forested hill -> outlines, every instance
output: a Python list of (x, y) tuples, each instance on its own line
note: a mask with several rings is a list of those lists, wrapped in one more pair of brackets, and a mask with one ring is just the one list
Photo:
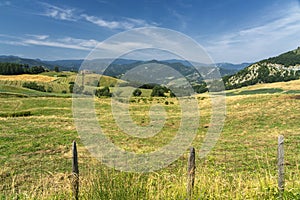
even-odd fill
[(15, 63), (24, 65), (28, 65), (29, 67), (36, 66), (43, 66), (49, 68), (49, 69), (53, 69), (54, 67), (54, 65), (45, 62), (38, 59), (20, 58), (22, 57), (14, 56), (7, 56), (1, 55), (0, 58), (0, 63)]
[(10, 63), (0, 63), (0, 75), (11, 75), (28, 74), (38, 74), (43, 72), (47, 70), (48, 69), (43, 66), (30, 66), (26, 64)]
[(268, 83), (293, 80), (300, 78), (300, 46), (296, 49), (282, 54), (278, 56), (269, 58), (258, 62), (253, 64), (231, 76), (226, 76), (223, 78), (226, 88), (227, 89), (231, 89), (238, 88), (259, 83)]
[(287, 67), (288, 66), (292, 66), (299, 65), (300, 63), (300, 47), (297, 48), (297, 49), (284, 53), (276, 57), (273, 57), (260, 61), (260, 63), (264, 63), (264, 62), (268, 63), (277, 64), (281, 64)]

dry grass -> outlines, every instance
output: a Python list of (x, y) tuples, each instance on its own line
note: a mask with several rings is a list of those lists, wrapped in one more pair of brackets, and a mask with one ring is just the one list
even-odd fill
[[(287, 199), (299, 199), (300, 190), (299, 171), (300, 152), (299, 135), (299, 119), (300, 107), (299, 100), (290, 98), (294, 94), (280, 94), (258, 94), (231, 96), (226, 98), (227, 106), (226, 122), (222, 133), (216, 146), (204, 160), (197, 159), (195, 190), (194, 199), (276, 199), (278, 195), (276, 183), (276, 146), (278, 134), (283, 134), (285, 138), (286, 172), (286, 187)], [(17, 196), (21, 199), (70, 199), (71, 143), (75, 139), (80, 142), (77, 132), (73, 123), (73, 118), (71, 110), (72, 102), (71, 98), (11, 98), (0, 98), (0, 109), (4, 112), (30, 110), (34, 116), (13, 118), (0, 118), (0, 151), (4, 152), (0, 157), (1, 167), (0, 172), (0, 199), (9, 199)], [(115, 171), (94, 161), (81, 143), (78, 147), (81, 183), (80, 190), (80, 196), (85, 199), (185, 199), (186, 172), (187, 152), (175, 162), (166, 168), (154, 173), (144, 174), (133, 174)], [(152, 104), (160, 104), (165, 108), (168, 115), (163, 131), (156, 136), (144, 140), (131, 137), (121, 133), (112, 115), (110, 98), (98, 98), (95, 103), (97, 115), (105, 133), (115, 144), (124, 149), (140, 153), (152, 151), (168, 142), (178, 128), (180, 121), (180, 113), (178, 102), (172, 98), (151, 98), (137, 97), (130, 105), (130, 113), (133, 120), (137, 125), (148, 125), (149, 119), (148, 111)], [(206, 123), (210, 127), (211, 100), (206, 93), (197, 96), (200, 109), (201, 121), (198, 133), (193, 144), (198, 151), (201, 147), (204, 136), (207, 130)], [(251, 86), (250, 89), (259, 89), (263, 87), (271, 87), (283, 88), (287, 90), (297, 90), (300, 86), (300, 80), (291, 82)], [(3, 187), (7, 187), (2, 197), (1, 191)], [(175, 103), (166, 105), (166, 101)]]
[(300, 80), (292, 80), (294, 81), (282, 82), (271, 83), (263, 84), (258, 84), (251, 86), (245, 87), (238, 90), (244, 91), (245, 90), (250, 90), (272, 88), (279, 88), (285, 90), (300, 90)]
[(23, 74), (21, 75), (0, 75), (0, 80), (18, 81), (24, 81), (31, 82), (29, 81), (36, 82), (44, 82), (46, 83), (51, 82), (59, 78), (55, 77), (53, 77), (42, 75), (35, 75)]

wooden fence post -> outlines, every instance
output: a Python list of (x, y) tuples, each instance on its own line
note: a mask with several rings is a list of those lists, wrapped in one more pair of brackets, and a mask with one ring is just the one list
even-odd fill
[(77, 149), (76, 145), (76, 141), (73, 141), (72, 150), (72, 182), (73, 199), (78, 200), (79, 190), (79, 177), (78, 160)]
[(192, 195), (192, 191), (194, 186), (195, 174), (195, 168), (196, 170), (195, 161), (195, 150), (192, 146), (190, 149), (190, 153), (188, 161), (188, 174), (187, 191), (188, 199), (191, 199)]
[(284, 137), (283, 135), (279, 135), (278, 138), (278, 186), (280, 198), (280, 199), (284, 198), (282, 196), (282, 194), (284, 190)]

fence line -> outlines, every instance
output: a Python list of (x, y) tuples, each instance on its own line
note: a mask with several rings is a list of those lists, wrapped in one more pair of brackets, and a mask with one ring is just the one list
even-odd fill
[[(201, 167), (204, 166), (212, 166), (222, 170), (225, 173), (233, 173), (239, 171), (252, 171), (254, 166), (262, 169), (267, 168), (274, 175), (278, 174), (278, 189), (283, 188), (282, 193), (284, 190), (285, 178), (290, 176), (284, 171), (295, 170), (300, 164), (299, 147), (299, 143), (289, 138), (279, 143), (275, 142), (269, 143), (270, 146), (259, 147), (259, 149), (255, 150), (253, 145), (251, 152), (241, 151), (232, 151), (224, 149), (220, 153), (219, 149), (212, 151), (208, 157), (202, 160), (195, 158), (195, 166)], [(71, 173), (70, 166), (74, 156), (67, 154), (62, 158), (59, 153), (50, 154), (51, 158), (42, 154), (40, 161), (27, 159), (31, 157), (25, 154), (16, 156), (9, 162), (15, 169), (19, 171), (14, 174), (7, 172), (0, 174), (0, 193), (4, 194), (11, 194), (12, 192), (21, 193), (29, 189), (25, 184), (38, 185), (39, 188), (38, 193), (47, 192), (48, 188), (52, 186), (55, 191), (59, 191), (63, 189), (72, 190), (69, 184), (67, 188), (65, 184)], [(84, 177), (99, 170), (99, 163), (95, 158), (88, 155), (83, 155), (77, 154), (77, 161), (80, 171), (80, 183), (85, 181)], [(186, 169), (186, 161), (188, 157), (186, 152), (175, 164), (179, 168)], [(282, 164), (278, 165), (279, 156), (275, 154), (279, 151), (279, 144), (282, 144), (286, 150), (281, 152), (284, 157), (281, 162)], [(27, 167), (33, 165), (33, 162), (39, 162), (37, 167)], [(279, 185), (279, 174), (282, 174), (282, 181)], [(280, 173), (278, 167), (282, 166), (282, 173)], [(285, 170), (284, 167), (283, 162), (287, 163)], [(17, 173), (22, 174), (22, 180), (21, 177)], [(256, 162), (261, 162), (258, 164), (254, 163)], [(251, 162), (251, 166), (247, 165)], [(23, 168), (25, 169), (23, 173)]]
[(284, 189), (284, 136), (280, 135), (279, 134), (278, 141), (278, 188), (280, 196), (280, 199), (283, 199), (283, 196), (282, 196)]
[(78, 200), (79, 190), (79, 175), (78, 160), (78, 156), (77, 152), (76, 141), (73, 141), (72, 150), (72, 156), (73, 154), (72, 161), (72, 186), (73, 196), (75, 200)]
[(187, 187), (187, 191), (188, 199), (191, 199), (192, 195), (192, 191), (194, 186), (195, 176), (196, 165), (195, 164), (195, 148), (191, 147), (190, 149), (190, 153), (188, 161), (188, 176)]

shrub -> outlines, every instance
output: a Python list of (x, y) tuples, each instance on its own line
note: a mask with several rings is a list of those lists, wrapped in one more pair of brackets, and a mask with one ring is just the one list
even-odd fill
[(137, 90), (136, 88), (133, 92), (133, 96), (141, 96), (142, 92), (141, 90), (137, 88)]
[(22, 87), (23, 87), (39, 91), (46, 92), (46, 90), (44, 86), (43, 85), (39, 85), (35, 82), (26, 82), (24, 83), (23, 83)]
[(98, 89), (95, 91), (95, 95), (98, 97), (104, 96), (107, 97), (111, 97), (112, 95), (110, 92), (110, 91), (109, 87), (103, 87), (105, 88)]
[(71, 84), (70, 83), (69, 88), (70, 93), (73, 93), (74, 85), (75, 84)]
[(29, 111), (19, 111), (21, 112), (7, 113), (0, 113), (0, 117), (19, 117), (30, 116), (33, 114)]
[(163, 86), (157, 86), (159, 85), (155, 86), (152, 90), (151, 96), (154, 97), (154, 96), (159, 97), (165, 97), (165, 93), (169, 92), (168, 91), (168, 90), (167, 88)]
[(47, 90), (47, 92), (51, 93), (52, 91), (53, 93), (53, 88), (49, 86)]

